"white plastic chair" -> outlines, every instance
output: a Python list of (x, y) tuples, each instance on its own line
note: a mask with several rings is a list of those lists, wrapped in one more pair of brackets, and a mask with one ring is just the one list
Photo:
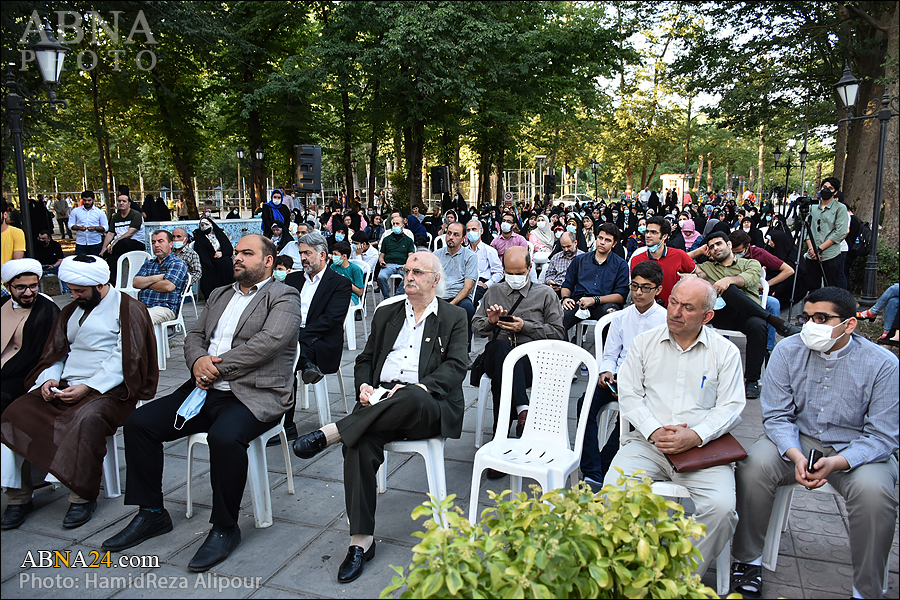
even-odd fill
[(433, 242), (433, 252), (445, 246), (446, 244), (446, 234), (442, 234), (435, 238)]
[(481, 446), (483, 439), (483, 418), (484, 412), (491, 390), (492, 379), (485, 374), (483, 374), (479, 383), (479, 388), (476, 412), (476, 426), (474, 440), (476, 449)]
[[(106, 453), (102, 462), (102, 471), (105, 494), (107, 498), (115, 498), (121, 495), (118, 458), (115, 433), (106, 437)], [(5, 444), (0, 444), (0, 460), (2, 467), (4, 486), (14, 482), (20, 482), (23, 459), (17, 455)], [(44, 480), (53, 483), (55, 490), (60, 481), (48, 472)]]
[[(761, 300), (762, 308), (765, 309), (769, 292), (769, 285), (766, 276), (765, 268), (763, 266), (760, 282), (760, 286), (762, 289)], [(728, 338), (741, 337), (745, 338), (746, 336), (743, 332), (736, 330), (716, 329), (710, 325), (706, 325), (724, 337)]]
[(184, 292), (182, 294), (179, 309), (175, 319), (155, 324), (154, 325), (154, 330), (157, 342), (158, 364), (160, 370), (167, 370), (167, 359), (170, 355), (170, 350), (168, 342), (168, 327), (175, 327), (176, 332), (180, 329), (183, 334), (186, 335), (186, 327), (183, 316), (185, 300), (191, 293), (191, 277), (188, 273)]
[[(329, 394), (327, 384), (327, 374), (319, 382), (312, 384), (316, 402), (320, 426), (324, 426), (332, 422), (329, 399)], [(295, 372), (296, 388), (299, 392), (300, 398), (299, 397), (300, 408), (305, 410), (309, 408), (308, 385), (302, 382), (302, 372)], [(339, 367), (336, 373), (338, 379), (339, 387), (345, 413), (350, 413), (349, 409), (343, 381), (343, 376)]]
[[(271, 505), (271, 493), (268, 483), (266, 444), (272, 437), (279, 436), (284, 457), (288, 486), (288, 493), (292, 495), (295, 493), (288, 441), (284, 427), (285, 418), (283, 414), (278, 424), (250, 442), (248, 449), (248, 480), (250, 487), (256, 528), (268, 528), (274, 523)], [(191, 518), (193, 514), (192, 491), (193, 467), (193, 449), (196, 444), (208, 444), (208, 433), (191, 434), (188, 439), (187, 461), (186, 518)], [(298, 343), (294, 361), (294, 372), (300, 355), (300, 348)]]
[[(567, 477), (576, 473), (579, 464), (587, 418), (597, 379), (597, 364), (593, 356), (582, 348), (560, 340), (537, 340), (513, 348), (503, 363), (503, 383), (501, 387), (498, 427), (493, 440), (480, 448), (475, 454), (468, 517), (471, 522), (476, 522), (482, 470), (493, 468), (511, 474), (511, 488), (515, 494), (521, 491), (522, 477), (536, 479), (544, 491), (562, 488)], [(516, 361), (528, 355), (533, 374), (528, 418), (521, 439), (508, 438), (512, 392), (513, 369)], [(582, 363), (587, 365), (589, 374), (582, 416), (578, 421), (574, 445), (570, 444), (568, 428), (568, 417), (572, 379)]]
[(363, 315), (362, 322), (365, 338), (368, 338), (365, 304), (368, 287), (372, 282), (372, 273), (369, 269), (368, 264), (363, 262), (355, 263), (363, 270), (365, 277), (364, 284), (362, 288), (363, 294), (360, 296), (359, 303), (355, 305), (351, 302), (348, 307), (348, 312), (344, 322), (344, 327), (347, 339), (348, 349), (352, 351), (357, 350), (356, 337), (356, 327), (355, 314), (360, 313)]
[[(730, 538), (716, 559), (717, 593), (721, 596), (727, 595), (730, 589), (731, 546)], [(690, 491), (684, 486), (668, 481), (654, 481), (651, 485), (653, 493), (666, 497), (675, 498), (691, 498)], [(620, 447), (622, 438), (631, 429), (631, 425), (619, 411), (620, 431)], [(618, 402), (616, 408), (618, 412)]]
[(130, 295), (136, 299), (138, 290), (132, 286), (133, 278), (138, 272), (145, 261), (154, 257), (145, 251), (130, 251), (123, 254), (118, 258), (116, 274), (116, 288), (122, 292)]
[[(786, 530), (789, 520), (792, 500), (794, 491), (801, 488), (800, 483), (792, 483), (778, 487), (766, 532), (762, 561), (763, 567), (771, 572), (776, 570), (782, 532)], [(810, 491), (832, 494), (839, 497), (842, 495), (828, 483), (821, 487)], [(884, 572), (883, 593), (886, 597), (889, 585), (889, 567), (890, 557)]]
[[(447, 495), (446, 478), (444, 464), (444, 448), (446, 438), (440, 436), (418, 440), (400, 440), (387, 443), (384, 448), (385, 459), (376, 475), (379, 493), (385, 493), (386, 489), (387, 467), (387, 460), (388, 452), (394, 452), (410, 454), (417, 453), (421, 455), (425, 462), (429, 493), (433, 495), (439, 504)], [(435, 511), (434, 518), (444, 523), (442, 515)]]
[[(607, 404), (600, 412), (597, 417), (598, 425), (598, 448), (603, 449), (611, 436), (615, 426), (615, 422), (618, 418), (619, 406), (618, 402), (613, 401)], [(611, 325), (613, 320), (622, 314), (621, 310), (603, 316), (597, 323), (594, 328), (595, 354), (599, 372), (599, 366), (602, 360), (605, 342), (603, 336), (604, 332), (608, 330)]]

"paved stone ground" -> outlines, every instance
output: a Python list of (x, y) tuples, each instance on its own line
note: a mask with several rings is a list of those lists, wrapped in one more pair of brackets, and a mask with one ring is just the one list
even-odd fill
[[(241, 511), (242, 544), (229, 559), (200, 578), (185, 568), (208, 532), (211, 497), (206, 447), (199, 445), (194, 467), (194, 517), (186, 520), (186, 441), (167, 443), (163, 486), (166, 506), (173, 518), (175, 530), (123, 553), (127, 556), (158, 556), (159, 567), (99, 568), (39, 568), (22, 566), (28, 551), (55, 550), (82, 551), (89, 563), (97, 559), (88, 553), (100, 550), (102, 541), (119, 531), (134, 516), (135, 508), (124, 505), (124, 496), (108, 500), (102, 493), (94, 519), (80, 529), (64, 530), (60, 524), (68, 507), (66, 490), (47, 487), (35, 492), (36, 509), (20, 529), (1, 533), (0, 594), (4, 598), (38, 598), (49, 597), (100, 598), (180, 597), (193, 598), (377, 598), (394, 574), (389, 565), (409, 565), (420, 524), (410, 518), (411, 511), (426, 499), (427, 483), (421, 457), (390, 454), (387, 492), (379, 498), (377, 518), (377, 555), (360, 579), (348, 585), (337, 584), (336, 571), (346, 552), (349, 532), (344, 510), (341, 449), (333, 447), (309, 462), (290, 456), (296, 495), (288, 495), (285, 463), (280, 446), (267, 449), (274, 526), (255, 530), (250, 495), (245, 493)], [(788, 531), (783, 534), (777, 571), (764, 573), (766, 597), (805, 598), (849, 598), (852, 582), (846, 512), (842, 499), (829, 494), (802, 491), (795, 494)], [(474, 448), (477, 389), (464, 385), (467, 406), (462, 438), (447, 441), (445, 460), (448, 489), (463, 510), (468, 510)], [(166, 395), (188, 378), (180, 340), (174, 340), (167, 370), (161, 373), (158, 396)], [(759, 401), (749, 401), (735, 436), (748, 448), (761, 433)], [(898, 527), (896, 522), (883, 524), (896, 531), (890, 561), (890, 597), (898, 597)], [(351, 408), (353, 401), (353, 362), (359, 351), (344, 350), (341, 364)], [(297, 410), (296, 420), (301, 434), (319, 427), (314, 402), (309, 410)], [(331, 410), (335, 419), (345, 414), (335, 375), (328, 376)], [(487, 507), (487, 490), (502, 491), (510, 483), (508, 478), (483, 482), (478, 502)], [(583, 375), (573, 387), (570, 414), (586, 386)], [(117, 436), (122, 485), (126, 485), (122, 431)], [(193, 307), (187, 305), (185, 316), (189, 329), (196, 320)], [(160, 588), (162, 583), (188, 586), (171, 592)], [(706, 575), (705, 583), (715, 588), (715, 572)], [(68, 302), (68, 297), (54, 296), (60, 306)], [(572, 416), (569, 429), (574, 432), (576, 420)], [(485, 341), (475, 340), (476, 352)], [(360, 327), (359, 348), (364, 344)], [(155, 587), (148, 585), (155, 574)]]

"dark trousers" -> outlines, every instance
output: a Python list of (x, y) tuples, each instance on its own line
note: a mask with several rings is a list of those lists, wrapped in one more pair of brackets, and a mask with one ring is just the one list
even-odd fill
[(97, 244), (89, 245), (75, 245), (75, 255), (91, 255), (98, 256), (102, 248), (102, 242)]
[[(315, 359), (315, 351), (313, 347), (305, 343), (302, 338), (303, 329), (301, 327), (301, 341), (299, 342), (300, 352), (300, 356), (297, 363), (297, 371), (301, 372), (313, 365), (318, 368)], [(295, 426), (294, 420), (296, 404), (292, 404), (285, 416), (285, 428), (289, 428)], [(295, 388), (298, 384), (296, 375), (294, 377), (294, 389), (295, 397), (299, 398), (299, 391)], [(303, 385), (302, 380), (299, 385)]]
[(72, 238), (72, 233), (69, 228), (68, 223), (68, 216), (63, 218), (57, 218), (57, 221), (61, 238), (67, 234), (70, 240)]
[(472, 328), (471, 325), (475, 312), (475, 306), (471, 300), (467, 297), (458, 303), (458, 306), (466, 311), (467, 321), (468, 343), (467, 351), (471, 351)]
[(477, 309), (477, 307), (487, 290), (487, 288), (480, 287), (476, 284), (475, 290), (474, 301), (474, 305)]
[(132, 238), (127, 238), (119, 241), (114, 245), (112, 250), (106, 254), (106, 259), (110, 269), (110, 284), (116, 286), (117, 269), (117, 265), (119, 257), (128, 252), (133, 251), (146, 251), (146, 246), (141, 242), (136, 241)]
[[(513, 347), (507, 340), (497, 339), (486, 348), (483, 365), (485, 374), (492, 379), (493, 413), (493, 432), (496, 432), (499, 420), (500, 394), (502, 383), (503, 364), (508, 354), (512, 351)], [(510, 420), (514, 422), (517, 417), (516, 406), (529, 405), (527, 389), (531, 385), (532, 377), (532, 369), (527, 356), (520, 359), (515, 365), (513, 370), (512, 393), (510, 408)]]
[(735, 330), (744, 333), (747, 339), (746, 348), (746, 363), (745, 380), (750, 381), (758, 381), (760, 377), (765, 354), (768, 333), (766, 318), (768, 314), (763, 306), (753, 301), (735, 286), (731, 285), (722, 295), (727, 305), (716, 312), (710, 324), (715, 328)]
[[(843, 260), (841, 254), (834, 258), (824, 261), (809, 260), (805, 256), (801, 257), (800, 263), (797, 275), (797, 284), (793, 300), (796, 302), (804, 299), (808, 293), (826, 286), (839, 286), (842, 280), (843, 272)], [(822, 274), (824, 270), (825, 282), (822, 281)]]
[(229, 391), (209, 390), (206, 401), (198, 414), (186, 422), (182, 430), (176, 430), (174, 424), (176, 411), (194, 388), (194, 383), (191, 379), (173, 393), (143, 406), (132, 413), (124, 422), (125, 452), (127, 466), (125, 504), (149, 508), (163, 507), (162, 479), (164, 458), (163, 443), (207, 431), (210, 460), (210, 475), (213, 498), (210, 523), (227, 529), (236, 525), (241, 501), (247, 477), (248, 462), (247, 449), (252, 440), (274, 426), (274, 422), (264, 423), (256, 419), (247, 407)]
[(390, 398), (386, 398), (377, 404), (365, 407), (357, 403), (353, 412), (336, 423), (343, 442), (345, 502), (350, 525), (350, 534), (373, 535), (375, 528), (375, 517), (377, 494), (376, 472), (384, 461), (384, 447), (387, 442), (408, 439), (415, 440), (438, 436), (441, 432), (441, 419), (440, 402), (418, 386), (407, 385), (399, 390)]
[[(598, 385), (595, 390), (592, 402), (588, 413), (580, 464), (582, 479), (590, 479), (602, 485), (606, 473), (619, 447), (619, 427), (617, 421), (613, 431), (606, 445), (601, 450), (598, 439), (599, 431), (598, 416), (602, 409), (609, 403), (618, 400), (612, 394), (609, 389)], [(581, 415), (585, 397), (583, 394), (578, 400), (577, 408), (580, 419)]]
[[(609, 313), (621, 309), (623, 304), (605, 303), (603, 304), (595, 304), (588, 309), (590, 313), (589, 319), (597, 320)], [(576, 305), (574, 309), (568, 310), (564, 310), (564, 319), (563, 326), (567, 337), (569, 329), (583, 320), (578, 318), (574, 315), (580, 308)]]

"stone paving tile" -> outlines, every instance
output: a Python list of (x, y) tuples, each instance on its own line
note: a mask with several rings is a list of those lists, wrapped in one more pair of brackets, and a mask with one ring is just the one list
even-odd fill
[(311, 599), (318, 598), (318, 596), (290, 592), (268, 586), (263, 586), (263, 587), (253, 592), (248, 598), (255, 599), (272, 599), (276, 600), (305, 599)]
[[(30, 522), (26, 521), (24, 525), (17, 529), (3, 532), (3, 550), (0, 554), (0, 579), (4, 584), (17, 577), (20, 573), (28, 571), (29, 567), (22, 567), (28, 552), (32, 552), (32, 557), (38, 557), (37, 552), (43, 550), (63, 550), (72, 546), (71, 540), (63, 539), (59, 536), (46, 535), (27, 527)], [(6, 597), (6, 588), (4, 587), (1, 596)], [(36, 513), (31, 513), (30, 517), (33, 521)]]
[(272, 511), (276, 527), (282, 521), (306, 525), (314, 527), (324, 527), (342, 517), (345, 509), (344, 498), (344, 488), (342, 482), (325, 481), (308, 477), (294, 476), (295, 495), (289, 495), (286, 482), (272, 490)]
[(847, 535), (847, 527), (846, 522), (843, 516), (836, 514), (812, 513), (807, 511), (797, 510), (792, 510), (789, 518), (788, 527), (791, 532), (806, 532), (835, 536)]
[[(112, 598), (157, 598), (162, 597), (185, 598), (245, 598), (259, 589), (253, 578), (240, 578), (239, 585), (233, 586), (236, 581), (231, 578), (225, 578), (212, 573), (199, 574), (191, 573), (183, 568), (167, 564), (146, 574), (144, 587), (137, 587), (136, 583), (116, 593)], [(155, 585), (151, 586), (151, 581), (150, 577), (156, 575)], [(167, 586), (167, 592), (160, 588), (163, 583)]]
[(841, 564), (822, 560), (797, 558), (799, 568), (801, 584), (806, 591), (815, 590), (841, 594), (845, 597), (852, 596), (853, 567), (848, 563)]
[[(849, 564), (851, 560), (849, 544), (849, 537), (837, 537), (809, 532), (795, 532), (791, 531), (790, 536), (793, 543), (794, 555), (802, 559), (820, 560), (845, 564)], [(782, 539), (788, 536), (783, 535)]]

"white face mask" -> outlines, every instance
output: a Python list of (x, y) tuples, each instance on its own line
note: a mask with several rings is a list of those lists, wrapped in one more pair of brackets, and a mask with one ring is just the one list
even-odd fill
[(517, 275), (505, 274), (505, 280), (510, 287), (515, 290), (520, 290), (527, 284), (528, 280), (528, 275)]
[(504, 221), (501, 225), (501, 231), (504, 233), (508, 233), (512, 231), (512, 224), (505, 222)]
[(275, 206), (280, 206), (282, 202), (282, 199), (277, 197), (273, 197), (272, 200), (272, 204)]
[(846, 332), (837, 338), (832, 338), (833, 329), (847, 322), (846, 320), (834, 326), (829, 326), (826, 324), (817, 324), (812, 321), (808, 321), (802, 328), (800, 336), (804, 343), (810, 350), (824, 352), (828, 352)]

